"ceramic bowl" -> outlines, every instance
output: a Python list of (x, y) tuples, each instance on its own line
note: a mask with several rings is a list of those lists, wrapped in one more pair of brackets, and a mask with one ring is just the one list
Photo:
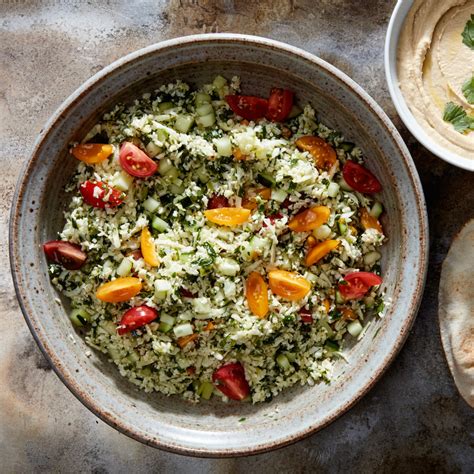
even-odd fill
[[(81, 402), (103, 420), (124, 433), (149, 445), (189, 455), (204, 456), (232, 456), (258, 453), (289, 444), (324, 427), (348, 409), (366, 393), (393, 360), (404, 341), (414, 320), (422, 294), (427, 262), (427, 220), (423, 195), (417, 173), (406, 147), (395, 128), (381, 109), (361, 88), (340, 71), (322, 60), (296, 48), (263, 38), (230, 34), (190, 36), (156, 44), (124, 57), (94, 76), (69, 97), (46, 125), (20, 178), (12, 209), (10, 235), (11, 264), (17, 295), (27, 322), (38, 344), (60, 378)], [(240, 75), (245, 93), (267, 95), (272, 86), (292, 88), (301, 103), (311, 102), (326, 124), (343, 132), (347, 138), (359, 144), (367, 156), (367, 164), (379, 178), (383, 186), (381, 198), (386, 207), (385, 228), (390, 237), (383, 251), (384, 288), (391, 303), (384, 319), (373, 322), (361, 342), (347, 348), (348, 363), (337, 361), (334, 383), (294, 388), (284, 392), (269, 403), (257, 404), (211, 401), (192, 405), (177, 398), (141, 392), (120, 376), (115, 366), (95, 352), (87, 358), (88, 348), (81, 337), (75, 333), (67, 316), (68, 304), (51, 285), (41, 244), (55, 237), (63, 222), (62, 210), (67, 203), (62, 190), (77, 165), (68, 153), (68, 143), (81, 138), (103, 113), (118, 101), (131, 100), (159, 85), (178, 78), (197, 84), (211, 80), (218, 73), (230, 77)]]
[(400, 35), (406, 17), (413, 4), (414, 0), (399, 0), (395, 7), (390, 20), (386, 36), (385, 45), (384, 58), (386, 79), (392, 100), (401, 119), (409, 130), (422, 145), (435, 155), (447, 162), (454, 165), (467, 170), (474, 171), (474, 162), (471, 158), (464, 157), (444, 148), (429, 136), (415, 118), (411, 112), (400, 89), (397, 71), (397, 52)]

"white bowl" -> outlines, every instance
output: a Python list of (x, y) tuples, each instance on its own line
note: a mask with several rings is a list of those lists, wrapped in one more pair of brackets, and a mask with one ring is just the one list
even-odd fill
[(389, 90), (392, 100), (401, 119), (409, 130), (421, 144), (434, 154), (449, 163), (459, 167), (470, 171), (474, 171), (474, 160), (461, 156), (446, 149), (440, 145), (428, 135), (417, 121), (411, 112), (400, 89), (397, 72), (397, 52), (400, 35), (405, 19), (415, 0), (399, 0), (395, 7), (390, 20), (387, 32), (385, 44), (384, 59), (386, 78)]

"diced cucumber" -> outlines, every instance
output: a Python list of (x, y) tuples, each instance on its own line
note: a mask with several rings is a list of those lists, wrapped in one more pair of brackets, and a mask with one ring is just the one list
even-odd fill
[(183, 115), (178, 115), (175, 122), (174, 126), (177, 131), (181, 133), (188, 133), (194, 123), (194, 118), (190, 115), (187, 114)]
[(302, 109), (302, 108), (295, 104), (294, 103), (287, 118), (290, 119), (291, 119), (301, 114), (303, 110)]
[(339, 182), (339, 184), (340, 188), (346, 191), (353, 191), (353, 188), (348, 185), (344, 178), (341, 178)]
[(172, 328), (173, 326), (164, 322), (160, 322), (159, 327), (158, 325), (158, 330), (161, 332), (165, 333), (169, 332)]
[(194, 331), (192, 325), (189, 323), (185, 323), (174, 327), (173, 330), (175, 336), (179, 338), (191, 335)]
[(211, 104), (209, 103), (203, 103), (203, 104), (197, 107), (196, 110), (196, 114), (201, 117), (202, 117), (211, 113), (214, 113), (214, 110)]
[(165, 177), (169, 179), (170, 181), (174, 181), (178, 178), (179, 174), (179, 170), (176, 167), (172, 166), (172, 167), (168, 169), (165, 175)]
[(175, 104), (174, 104), (171, 102), (163, 102), (158, 105), (159, 112), (162, 113), (163, 113), (168, 110), (175, 108)]
[(162, 176), (167, 174), (168, 171), (174, 167), (170, 159), (168, 158), (162, 158), (159, 162), (159, 172)]
[(166, 130), (162, 129), (158, 129), (156, 133), (157, 133), (157, 137), (160, 142), (165, 142), (168, 137), (168, 133)]
[(331, 233), (331, 229), (328, 225), (324, 224), (313, 230), (313, 236), (319, 240), (325, 240), (329, 237)]
[(198, 395), (202, 398), (206, 400), (209, 400), (213, 394), (214, 388), (213, 384), (210, 382), (202, 382), (199, 387), (198, 390)]
[(358, 320), (357, 320), (350, 322), (347, 326), (347, 330), (351, 336), (356, 337), (362, 332), (363, 328), (361, 324)]
[(292, 352), (285, 352), (285, 354), (288, 360), (292, 363), (296, 361), (296, 354)]
[(230, 258), (219, 258), (216, 263), (216, 268), (219, 273), (226, 276), (235, 276), (240, 270), (240, 265), (234, 260)]
[(130, 258), (126, 257), (121, 261), (116, 271), (117, 275), (121, 277), (123, 277), (129, 274), (132, 269), (133, 265), (133, 264)]
[(154, 281), (155, 293), (155, 297), (158, 299), (162, 300), (166, 298), (168, 294), (172, 289), (171, 283), (167, 280), (162, 279), (158, 279)]
[(280, 189), (273, 189), (271, 195), (271, 199), (275, 201), (280, 203), (284, 202), (288, 195), (289, 194), (285, 191)]
[(163, 323), (164, 323), (172, 327), (175, 324), (176, 320), (177, 319), (165, 313), (160, 315), (160, 322)]
[(195, 173), (197, 177), (202, 183), (207, 183), (209, 180), (209, 176), (206, 167), (203, 165), (197, 169)]
[(265, 173), (259, 173), (257, 176), (256, 180), (262, 185), (266, 187), (272, 187), (276, 184), (276, 180), (275, 179), (272, 175)]
[(195, 97), (195, 104), (197, 108), (203, 104), (210, 104), (212, 100), (210, 95), (204, 92), (198, 92)]
[(226, 85), (227, 83), (227, 81), (223, 76), (219, 75), (217, 76), (216, 76), (213, 82), (213, 86), (218, 89), (220, 89)]
[(154, 157), (160, 153), (161, 153), (161, 148), (152, 141), (151, 141), (147, 144), (146, 149), (147, 153), (152, 157)]
[(378, 219), (383, 212), (383, 205), (379, 202), (375, 202), (370, 211), (370, 215)]
[(216, 145), (217, 152), (220, 156), (227, 157), (232, 156), (232, 145), (229, 137), (227, 136), (223, 136), (223, 137), (215, 139), (214, 141), (215, 147)]
[(160, 205), (160, 202), (152, 197), (148, 197), (143, 203), (143, 206), (146, 211), (152, 213), (156, 211)]
[(376, 251), (372, 251), (372, 252), (367, 253), (363, 258), (365, 265), (370, 266), (372, 265), (379, 260), (380, 260), (381, 256), (381, 254), (380, 253)]
[(86, 310), (82, 309), (75, 309), (73, 310), (72, 310), (69, 316), (70, 319), (73, 324), (74, 325), (78, 327), (82, 327), (88, 324), (90, 320), (90, 315)]
[(276, 357), (276, 361), (280, 368), (286, 371), (287, 370), (291, 368), (291, 365), (286, 355), (284, 354), (280, 354)]
[(133, 182), (133, 177), (124, 171), (122, 171), (118, 177), (114, 179), (113, 183), (114, 187), (120, 190), (125, 192), (129, 189)]
[(170, 229), (170, 227), (168, 223), (159, 217), (155, 216), (152, 221), (152, 228), (158, 231), (159, 232), (164, 232)]
[(345, 234), (347, 231), (348, 227), (342, 218), (338, 220), (338, 225), (339, 231), (341, 235), (345, 235)]
[(196, 120), (197, 124), (201, 127), (202, 127), (206, 128), (211, 126), (214, 125), (215, 121), (216, 121), (214, 112), (212, 110), (212, 112), (203, 116), (198, 117)]
[(345, 302), (344, 299), (341, 294), (337, 289), (335, 295), (335, 300), (337, 304), (343, 304)]
[(204, 297), (193, 298), (192, 303), (195, 312), (201, 314), (208, 315), (209, 313), (210, 303), (208, 298)]
[(333, 198), (337, 196), (339, 192), (340, 188), (339, 184), (335, 182), (331, 182), (328, 187), (328, 196)]
[(184, 191), (185, 190), (182, 186), (174, 184), (171, 184), (169, 188), (172, 193), (176, 195), (181, 195)]

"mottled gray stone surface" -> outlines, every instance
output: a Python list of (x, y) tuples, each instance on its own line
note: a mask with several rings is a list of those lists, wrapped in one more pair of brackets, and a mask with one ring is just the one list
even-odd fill
[[(0, 188), (0, 259), (2, 271), (0, 284), (0, 472), (275, 472), (470, 472), (474, 471), (474, 413), (459, 396), (449, 375), (441, 347), (437, 319), (437, 297), (440, 267), (453, 236), (464, 222), (474, 216), (474, 175), (453, 167), (432, 156), (411, 137), (397, 117), (386, 88), (383, 67), (383, 42), (393, 1), (358, 1), (224, 0), (219, 2), (197, 0), (97, 2), (49, 1), (25, 2), (4, 0), (0, 5), (0, 161), (2, 165), (2, 184)], [(399, 127), (412, 152), (422, 179), (429, 207), (431, 248), (428, 282), (421, 310), (409, 339), (395, 362), (375, 388), (355, 407), (325, 430), (305, 440), (276, 452), (248, 458), (221, 460), (193, 459), (167, 453), (144, 446), (120, 434), (97, 419), (72, 396), (50, 369), (33, 341), (17, 305), (8, 268), (7, 249), (8, 212), (17, 176), (31, 149), (35, 138), (49, 116), (65, 97), (95, 72), (126, 53), (161, 40), (186, 34), (222, 31), (256, 34), (284, 41), (303, 48), (329, 61), (350, 75), (378, 101)]]

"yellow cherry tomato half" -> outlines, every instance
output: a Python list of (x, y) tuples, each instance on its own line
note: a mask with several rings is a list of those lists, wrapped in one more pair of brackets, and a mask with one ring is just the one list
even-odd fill
[(316, 245), (309, 250), (306, 256), (305, 261), (305, 266), (310, 266), (316, 263), (320, 260), (331, 251), (338, 247), (340, 243), (338, 240), (328, 240), (321, 242)]
[(337, 154), (333, 147), (320, 137), (312, 136), (304, 136), (296, 140), (296, 145), (300, 150), (309, 152), (314, 157), (317, 168), (324, 170), (328, 170), (337, 163)]
[(101, 285), (96, 292), (96, 296), (99, 300), (110, 303), (117, 303), (127, 301), (138, 294), (142, 288), (142, 283), (138, 278), (132, 277), (122, 277)]
[(291, 272), (283, 270), (271, 270), (268, 274), (270, 288), (273, 293), (283, 298), (294, 301), (304, 298), (311, 288), (311, 283), (299, 274), (295, 272)]
[(113, 152), (113, 146), (108, 144), (103, 144), (87, 143), (85, 144), (81, 144), (74, 147), (71, 150), (72, 155), (79, 160), (84, 162), (88, 164), (96, 164), (101, 162), (107, 159)]
[(157, 254), (153, 238), (147, 226), (142, 230), (141, 237), (141, 252), (146, 263), (151, 266), (155, 267), (159, 266), (160, 262)]
[(246, 296), (249, 308), (252, 313), (259, 318), (262, 319), (268, 314), (269, 307), (268, 298), (268, 287), (262, 276), (257, 272), (253, 272), (247, 277), (246, 284)]
[(301, 212), (296, 215), (289, 221), (288, 225), (290, 229), (296, 232), (303, 232), (310, 231), (319, 227), (323, 224), (326, 223), (330, 215), (330, 209), (325, 206), (315, 206)]
[(247, 221), (251, 213), (249, 209), (229, 207), (223, 207), (221, 208), (211, 209), (204, 211), (206, 218), (211, 222), (220, 225), (224, 226), (233, 227), (243, 224)]
[(371, 228), (375, 229), (381, 233), (383, 233), (383, 229), (380, 223), (377, 218), (373, 216), (368, 212), (366, 208), (362, 208), (360, 212), (361, 226), (366, 230), (370, 228)]

